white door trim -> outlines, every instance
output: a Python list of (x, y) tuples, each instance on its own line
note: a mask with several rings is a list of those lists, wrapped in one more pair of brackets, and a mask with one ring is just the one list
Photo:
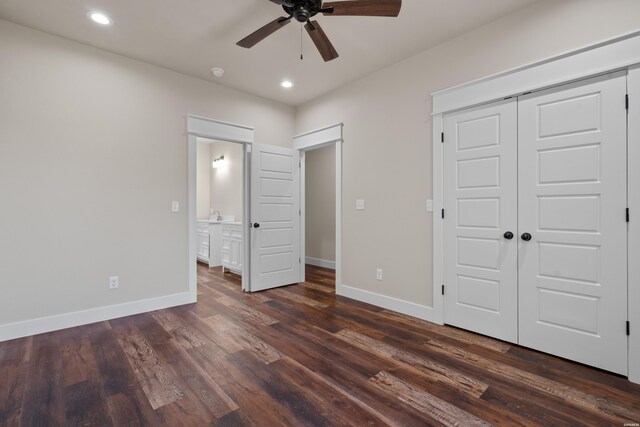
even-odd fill
[(631, 217), (628, 226), (629, 233), (628, 238), (628, 314), (631, 327), (631, 333), (629, 337), (629, 365), (628, 370), (629, 380), (640, 384), (640, 264), (636, 262), (640, 253), (640, 67), (635, 67), (629, 70), (628, 79), (628, 92), (630, 99), (628, 115), (628, 133), (627, 137), (628, 145), (628, 205)]
[[(197, 173), (196, 169), (197, 157), (197, 137), (200, 137), (243, 144), (245, 155), (244, 163), (245, 169), (243, 183), (243, 224), (248, 224), (249, 208), (247, 201), (249, 186), (247, 179), (247, 156), (248, 148), (254, 141), (254, 128), (220, 121), (189, 114), (187, 118), (188, 154), (188, 201), (187, 205), (188, 227), (188, 268), (189, 302), (193, 303), (197, 302), (197, 283), (196, 222), (197, 212), (196, 181)], [(247, 227), (243, 227), (243, 240), (245, 251), (244, 271), (249, 271), (247, 250), (250, 245)], [(249, 290), (249, 274), (242, 274), (242, 290)]]
[(433, 160), (432, 158), (433, 178), (433, 206), (434, 208), (432, 217), (433, 237), (433, 314), (432, 321), (440, 325), (444, 324), (444, 297), (442, 293), (442, 287), (444, 279), (444, 223), (441, 213), (444, 208), (444, 151), (441, 140), (444, 130), (444, 118), (442, 113), (433, 117), (432, 122)]
[[(335, 265), (336, 294), (343, 295), (342, 274), (342, 171), (342, 153), (343, 133), (343, 123), (334, 124), (317, 130), (304, 133), (294, 137), (293, 142), (294, 148), (300, 150), (301, 157), (301, 219), (300, 223), (301, 231), (300, 235), (301, 253), (301, 259), (306, 259), (305, 244), (305, 152), (321, 148), (332, 144), (336, 144), (335, 171), (336, 169), (335, 183), (336, 209), (335, 213), (336, 217), (336, 245), (335, 252), (336, 256)], [(303, 263), (301, 267), (301, 282), (305, 281), (305, 267)]]
[[(442, 256), (443, 246), (443, 224), (440, 214), (443, 204), (443, 148), (440, 140), (443, 129), (443, 113), (466, 108), (535, 90), (543, 89), (613, 71), (629, 69), (629, 91), (631, 99), (629, 117), (640, 117), (640, 31), (632, 33), (541, 61), (441, 91), (432, 94), (433, 201), (434, 205), (433, 228), (433, 322), (443, 324), (443, 298), (441, 291), (444, 265)], [(640, 384), (640, 309), (640, 264), (631, 262), (629, 266), (628, 289), (629, 319), (631, 323), (631, 333), (629, 339), (629, 380)], [(640, 165), (640, 119), (629, 120), (628, 135), (629, 147), (628, 158), (629, 168), (628, 187), (630, 212), (640, 212), (640, 167), (635, 168), (630, 166)], [(640, 254), (640, 227), (634, 227), (632, 220), (629, 225), (629, 260), (637, 259)]]
[(640, 63), (640, 30), (624, 35), (523, 66), (460, 85), (432, 93), (433, 99), (432, 115), (436, 115), (492, 101), (520, 95), (526, 92), (544, 89), (621, 69)]

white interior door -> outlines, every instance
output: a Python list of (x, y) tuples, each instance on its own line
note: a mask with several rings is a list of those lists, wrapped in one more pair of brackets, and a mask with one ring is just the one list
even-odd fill
[(444, 146), (444, 205), (445, 209), (444, 230), (444, 319), (446, 323), (511, 342), (517, 342), (517, 237), (517, 149), (517, 101), (513, 99), (444, 116), (445, 141)]
[(300, 277), (300, 174), (299, 151), (288, 148), (257, 144), (253, 144), (251, 159), (251, 229), (251, 252), (250, 274), (251, 292), (297, 283)]
[(621, 374), (627, 373), (626, 298), (627, 294), (626, 153), (626, 112), (625, 108), (626, 76), (623, 72), (523, 97), (519, 100), (519, 233), (532, 235), (528, 241), (519, 236), (519, 304), (520, 344), (529, 347)]

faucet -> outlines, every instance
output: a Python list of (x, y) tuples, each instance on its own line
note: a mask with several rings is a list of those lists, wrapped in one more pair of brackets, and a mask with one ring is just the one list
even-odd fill
[(217, 211), (214, 211), (212, 215), (216, 215), (216, 220), (221, 222), (222, 218), (221, 214), (219, 210), (215, 210)]

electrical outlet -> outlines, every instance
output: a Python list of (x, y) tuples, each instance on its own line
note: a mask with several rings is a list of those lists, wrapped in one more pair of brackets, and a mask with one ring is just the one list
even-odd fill
[(356, 202), (356, 209), (359, 210), (365, 210), (365, 200), (363, 199), (357, 199)]
[(119, 277), (117, 276), (111, 276), (109, 279), (109, 285), (110, 289), (117, 289), (119, 286)]
[(179, 201), (172, 201), (172, 205), (171, 203), (172, 208), (172, 212), (174, 213), (178, 213), (180, 210), (180, 206)]
[(384, 280), (383, 279), (383, 270), (378, 268), (376, 271), (376, 279), (380, 281)]

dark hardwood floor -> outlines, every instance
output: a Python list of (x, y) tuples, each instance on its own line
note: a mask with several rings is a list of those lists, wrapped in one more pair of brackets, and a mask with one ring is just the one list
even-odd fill
[(309, 266), (307, 283), (255, 294), (241, 293), (238, 276), (199, 266), (199, 300), (196, 304), (0, 343), (0, 426), (143, 425), (192, 426), (291, 425), (338, 425), (349, 426), (382, 425), (410, 426), (425, 425), (474, 426), (487, 425), (618, 425), (640, 422), (640, 387), (621, 377), (450, 327), (443, 327), (334, 295), (332, 271)]

